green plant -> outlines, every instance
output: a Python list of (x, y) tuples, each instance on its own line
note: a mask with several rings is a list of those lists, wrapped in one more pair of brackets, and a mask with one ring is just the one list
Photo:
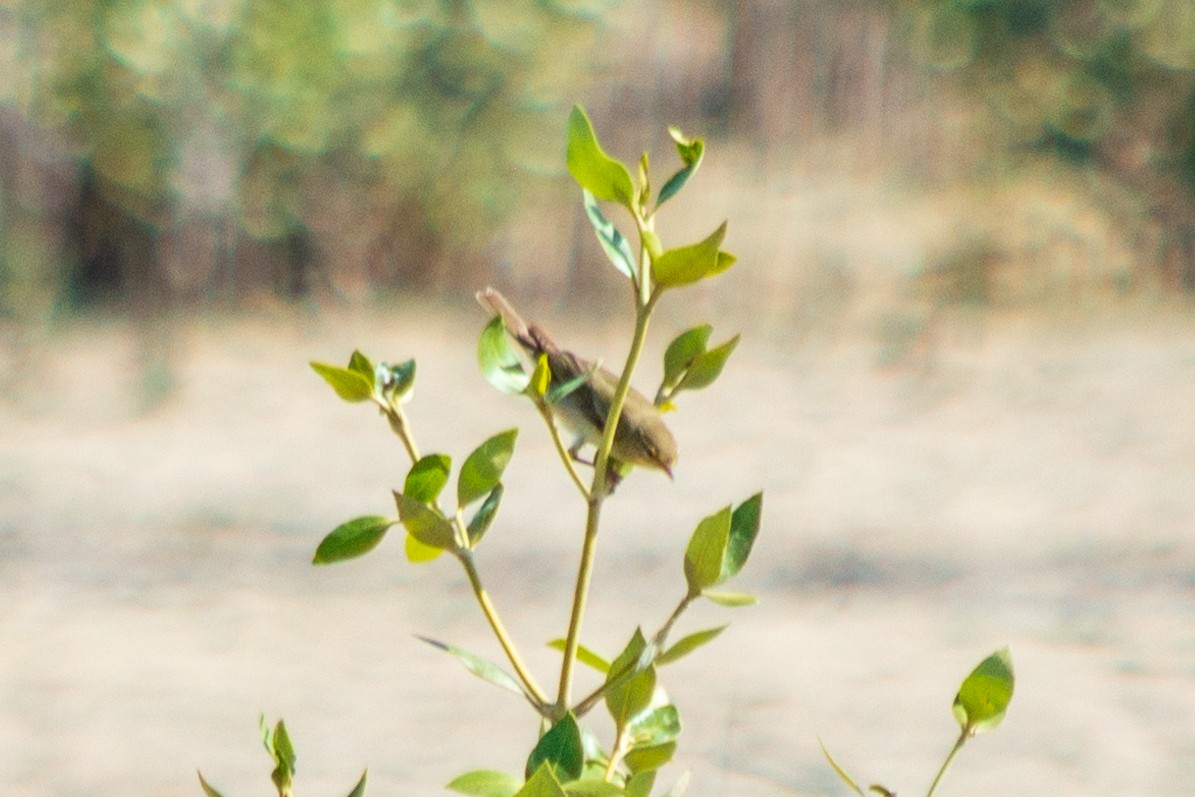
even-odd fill
[[(960, 727), (960, 734), (938, 771), (929, 788), (926, 797), (933, 797), (946, 772), (965, 743), (975, 735), (995, 729), (1003, 720), (1013, 695), (1015, 681), (1009, 648), (1005, 648), (986, 657), (963, 681), (953, 701), (952, 711)], [(853, 778), (839, 765), (822, 743), (822, 752), (838, 776), (860, 797), (866, 796)], [(872, 784), (867, 790), (885, 797), (895, 797), (895, 792), (879, 784)]]
[[(498, 314), (482, 331), (477, 352), (482, 373), (498, 390), (528, 397), (537, 407), (582, 501), (585, 515), (579, 566), (566, 635), (548, 643), (564, 652), (555, 691), (548, 691), (527, 667), (483, 584), (476, 552), (496, 516), (504, 496), (503, 473), (513, 454), (518, 433), (515, 428), (495, 434), (470, 453), (457, 470), (455, 497), (442, 501), (454, 464), (445, 453), (421, 454), (404, 408), (415, 378), (415, 361), (379, 365), (355, 351), (345, 367), (312, 362), (312, 366), (344, 401), (376, 404), (413, 462), (401, 490), (394, 492), (397, 514), (360, 516), (337, 527), (320, 543), (313, 560), (319, 565), (358, 557), (375, 548), (395, 525), (404, 527), (407, 558), (426, 563), (448, 552), (463, 568), (479, 605), (505, 654), (511, 670), (438, 640), (423, 640), (455, 656), (471, 672), (524, 698), (538, 717), (543, 731), (519, 776), (478, 770), (456, 778), (447, 787), (461, 793), (491, 797), (558, 795), (649, 795), (659, 768), (674, 757), (681, 717), (659, 682), (658, 670), (714, 639), (724, 627), (698, 630), (672, 642), (669, 634), (686, 609), (701, 597), (730, 607), (751, 604), (753, 597), (720, 589), (744, 566), (761, 525), (762, 493), (714, 512), (698, 522), (683, 557), (684, 589), (673, 613), (650, 635), (636, 627), (622, 651), (611, 659), (580, 643), (603, 506), (632, 464), (618, 458), (616, 440), (625, 427), (648, 422), (658, 430), (661, 409), (672, 409), (679, 393), (712, 385), (738, 342), (737, 336), (710, 349), (711, 328), (704, 324), (681, 333), (666, 349), (663, 381), (650, 403), (630, 386), (658, 302), (667, 292), (719, 274), (734, 264), (734, 257), (721, 249), (726, 223), (695, 244), (666, 249), (655, 229), (655, 212), (684, 186), (701, 164), (705, 143), (669, 129), (682, 164), (653, 196), (647, 153), (639, 159), (636, 180), (627, 166), (603, 152), (587, 114), (578, 106), (569, 117), (566, 154), (569, 171), (581, 186), (586, 213), (607, 256), (628, 281), (634, 310), (634, 328), (624, 368), (616, 376), (554, 347), (523, 363), (508, 334), (513, 332)], [(588, 418), (595, 432), (592, 479), (583, 480), (576, 465), (578, 445), (566, 449), (554, 419), (570, 404), (599, 393), (601, 387), (603, 416)], [(614, 737), (604, 746), (579, 722), (601, 703), (613, 719)], [(629, 213), (639, 240), (636, 249), (604, 214), (601, 203), (617, 205)], [(601, 673), (601, 684), (579, 697), (575, 695), (577, 661)], [(645, 458), (667, 471), (672, 453), (666, 458)], [(574, 373), (553, 373), (553, 356), (560, 372), (566, 364)], [(629, 418), (628, 401), (634, 412), (648, 417)]]
[[(293, 797), (292, 783), (295, 772), (296, 754), (284, 722), (280, 719), (272, 730), (266, 722), (263, 714), (258, 718), (263, 744), (275, 765), (271, 773), (271, 778), (279, 797)], [(346, 797), (363, 797), (368, 773), (364, 773)], [(199, 772), (198, 777), (204, 794), (208, 797), (224, 797), (223, 794), (210, 785)]]
[[(705, 388), (717, 380), (740, 337), (710, 347), (711, 326), (701, 323), (674, 338), (665, 351), (662, 381), (651, 402), (631, 387), (654, 310), (665, 292), (717, 275), (735, 263), (721, 247), (727, 224), (696, 244), (665, 249), (654, 228), (655, 212), (685, 184), (701, 164), (705, 143), (669, 129), (682, 163), (653, 199), (647, 153), (640, 158), (637, 181), (624, 164), (604, 153), (584, 109), (575, 107), (568, 122), (567, 167), (582, 188), (585, 211), (608, 258), (629, 282), (636, 319), (624, 368), (618, 376), (558, 347), (543, 330), (523, 321), (496, 291), (486, 288), (477, 298), (496, 313), (479, 336), (478, 361), (484, 377), (501, 392), (528, 397), (540, 412), (561, 461), (583, 502), (585, 515), (580, 559), (566, 635), (546, 643), (564, 653), (555, 692), (544, 689), (526, 664), (484, 586), (477, 560), (477, 549), (495, 521), (505, 493), (503, 474), (514, 453), (518, 429), (501, 431), (474, 448), (457, 470), (455, 495), (444, 508), (442, 496), (453, 471), (452, 458), (443, 453), (421, 454), (404, 408), (415, 382), (416, 362), (377, 363), (355, 350), (345, 367), (312, 361), (311, 366), (345, 402), (374, 404), (402, 444), (412, 463), (400, 491), (393, 491), (396, 514), (359, 516), (338, 526), (319, 543), (313, 563), (328, 564), (362, 556), (378, 546), (394, 526), (404, 527), (406, 557), (413, 563), (427, 563), (449, 553), (462, 566), (478, 604), (506, 656), (510, 669), (438, 639), (420, 639), (456, 657), (472, 674), (523, 697), (538, 718), (541, 732), (519, 775), (478, 769), (451, 780), (448, 789), (478, 797), (650, 797), (659, 769), (674, 757), (681, 728), (680, 713), (659, 682), (659, 670), (715, 639), (726, 626), (696, 630), (670, 643), (672, 628), (691, 604), (701, 598), (729, 607), (753, 604), (752, 595), (720, 589), (744, 567), (761, 526), (762, 492), (700, 519), (682, 557), (685, 585), (675, 609), (651, 635), (636, 627), (623, 649), (611, 659), (580, 643), (603, 505), (636, 464), (669, 472), (676, 458), (675, 442), (661, 419), (682, 391)], [(932, 797), (955, 756), (970, 737), (998, 726), (1011, 700), (1014, 682), (1010, 655), (1007, 648), (988, 657), (963, 681), (953, 704), (961, 733), (926, 794)], [(290, 797), (295, 755), (282, 721), (271, 733), (262, 720), (263, 738), (276, 766), (272, 776), (280, 797)], [(638, 235), (638, 254), (602, 212), (602, 201), (628, 210)], [(610, 715), (615, 733), (606, 747), (581, 722), (600, 702)], [(579, 698), (573, 695), (578, 661), (601, 673), (600, 684)], [(592, 477), (587, 484), (577, 467), (580, 445), (593, 443)], [(865, 793), (822, 745), (823, 752), (836, 773), (860, 797)], [(579, 431), (579, 442), (566, 448), (556, 421)], [(666, 794), (678, 797), (688, 785), (687, 772)], [(890, 797), (894, 792), (874, 784), (868, 791)], [(199, 775), (207, 797), (221, 796)], [(529, 361), (522, 360), (511, 339), (528, 351)], [(349, 797), (364, 793), (364, 775)]]

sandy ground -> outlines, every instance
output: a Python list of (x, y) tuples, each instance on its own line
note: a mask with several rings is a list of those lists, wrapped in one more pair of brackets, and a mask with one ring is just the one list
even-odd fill
[[(952, 322), (935, 345), (882, 368), (883, 343), (864, 333), (790, 341), (782, 324), (746, 339), (717, 388), (686, 397), (672, 422), (683, 450), (674, 483), (650, 473), (631, 479), (609, 505), (585, 641), (612, 653), (636, 624), (659, 625), (684, 587), (680, 560), (691, 526), (707, 512), (765, 489), (765, 530), (737, 586), (761, 596), (753, 609), (697, 608), (681, 623), (686, 630), (732, 621), (721, 639), (663, 673), (686, 726), (679, 756), (664, 778), (692, 769), (691, 796), (847, 794), (819, 756), (818, 735), (864, 783), (879, 781), (907, 796), (922, 793), (956, 735), (949, 707), (959, 680), (988, 652), (1011, 643), (1019, 681), (1006, 724), (962, 751), (941, 795), (1189, 795), (1195, 778), (1195, 335), (1189, 307), (1062, 317), (1043, 312)], [(343, 795), (368, 765), (371, 795), (436, 794), (452, 776), (468, 768), (520, 769), (537, 727), (518, 700), (466, 674), (454, 660), (412, 639), (423, 633), (499, 658), (454, 563), (408, 566), (395, 537), (366, 559), (325, 569), (308, 565), (316, 543), (342, 519), (385, 511), (406, 467), (401, 449), (370, 410), (341, 404), (305, 366), (308, 359), (342, 360), (355, 345), (382, 359), (418, 358), (420, 383), (410, 410), (422, 447), (462, 456), (486, 435), (514, 424), (523, 428), (500, 519), (478, 554), (483, 577), (532, 666), (548, 684), (558, 657), (541, 643), (563, 632), (580, 530), (580, 507), (529, 407), (492, 391), (475, 372), (471, 346), (482, 321), (472, 308), (399, 308), (307, 315), (278, 311), (180, 324), (169, 336), (170, 371), (155, 368), (127, 322), (83, 320), (19, 347), (0, 341), (5, 394), (0, 401), (0, 795), (199, 795), (196, 767), (229, 796), (271, 793), (257, 715), (286, 718), (299, 752), (298, 795)], [(594, 325), (570, 336), (616, 361), (619, 338)], [(649, 387), (669, 322), (661, 323), (643, 383)]]

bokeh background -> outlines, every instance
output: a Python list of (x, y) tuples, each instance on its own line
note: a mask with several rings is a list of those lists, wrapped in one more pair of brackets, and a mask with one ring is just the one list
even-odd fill
[[(340, 404), (307, 368), (307, 359), (342, 361), (355, 346), (382, 360), (418, 359), (420, 381), (411, 411), (422, 446), (461, 456), (497, 428), (523, 427), (499, 528), (483, 551), (482, 572), (544, 681), (556, 659), (538, 644), (563, 632), (581, 515), (532, 411), (492, 392), (476, 373), (471, 350), (483, 320), (471, 293), (493, 283), (577, 348), (620, 363), (629, 331), (625, 285), (604, 260), (563, 167), (564, 124), (572, 103), (584, 102), (607, 150), (631, 163), (647, 148), (660, 183), (674, 160), (667, 124), (708, 139), (702, 171), (659, 218), (665, 243), (691, 242), (728, 217), (735, 269), (664, 303), (642, 381), (648, 391), (669, 334), (708, 318), (718, 340), (742, 330), (745, 339), (718, 386), (684, 401), (674, 421), (683, 454), (674, 485), (648, 474), (628, 481), (611, 506), (588, 641), (614, 651), (637, 622), (654, 628), (674, 603), (686, 535), (702, 514), (765, 488), (767, 524), (741, 585), (762, 595), (760, 607), (735, 614), (717, 653), (676, 664), (669, 681), (688, 726), (671, 776), (693, 769), (692, 794), (845, 794), (819, 755), (818, 733), (858, 778), (910, 794), (924, 788), (954, 738), (948, 704), (959, 679), (989, 651), (1011, 642), (1021, 678), (1007, 725), (963, 752), (944, 792), (1187, 795), (1195, 769), (1195, 6), (1184, 0), (735, 0), (7, 0), (0, 20), (0, 791), (42, 795), (198, 794), (195, 766), (229, 794), (266, 793), (269, 765), (255, 742), (257, 711), (286, 718), (299, 749), (300, 793), (345, 792), (368, 763), (373, 794), (431, 794), (463, 768), (519, 769), (535, 724), (411, 634), (444, 637), (497, 658), (460, 575), (445, 563), (413, 569), (393, 543), (364, 561), (313, 570), (309, 556), (326, 530), (354, 515), (382, 512), (405, 468), (399, 448), (372, 414)], [(702, 608), (692, 627), (728, 619)]]

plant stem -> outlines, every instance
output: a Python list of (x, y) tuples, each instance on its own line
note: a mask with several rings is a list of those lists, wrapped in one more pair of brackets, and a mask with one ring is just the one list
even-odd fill
[(585, 500), (589, 501), (589, 493), (577, 471), (572, 457), (564, 445), (550, 410), (545, 401), (536, 401), (537, 407), (547, 426), (556, 449), (571, 479)]
[(467, 574), (472, 588), (479, 605), (520, 680), (536, 703), (536, 708), (541, 710), (548, 705), (548, 699), (524, 663), (481, 582), (471, 551), (462, 547), (455, 552)]
[(571, 682), (579, 642), (580, 630), (586, 604), (589, 585), (592, 574), (600, 514), (604, 495), (598, 491), (598, 479), (595, 475), (594, 485), (589, 494), (585, 534), (579, 570), (575, 588), (562, 666), (556, 705), (557, 712), (563, 712), (571, 701)]
[(957, 754), (961, 749), (967, 740), (972, 735), (970, 728), (964, 726), (954, 746), (946, 758), (928, 790), (926, 797), (932, 797), (943, 777)]
[(656, 633), (653, 638), (653, 643), (660, 649), (659, 652), (662, 653), (666, 639), (676, 621), (698, 595), (690, 593), (683, 598), (663, 625)]
[[(606, 681), (579, 702), (571, 709), (575, 716), (580, 717), (587, 713), (601, 699), (605, 692), (627, 672), (637, 665), (632, 661), (625, 670), (617, 673), (608, 673)], [(698, 595), (686, 595), (680, 602), (668, 619), (652, 637), (652, 643), (657, 649), (657, 655), (661, 653), (668, 634), (676, 621)]]
[(604, 782), (611, 782), (619, 764), (624, 756), (624, 747), (625, 737), (624, 728), (618, 727), (616, 735), (616, 740), (613, 748), (609, 756), (609, 760), (603, 776)]
[(607, 415), (603, 437), (595, 455), (593, 482), (588, 494), (588, 507), (582, 553), (575, 587), (556, 704), (556, 712), (563, 712), (571, 701), (572, 678), (594, 562), (601, 509), (607, 493), (607, 470), (615, 433), (630, 386), (631, 377), (637, 365), (646, 337), (649, 321), (659, 294), (652, 294), (644, 304), (636, 303), (636, 325), (626, 362)]
[(401, 440), (413, 464), (421, 458), (413, 438), (408, 421), (400, 406), (379, 404), (383, 412), (387, 417), (392, 429)]

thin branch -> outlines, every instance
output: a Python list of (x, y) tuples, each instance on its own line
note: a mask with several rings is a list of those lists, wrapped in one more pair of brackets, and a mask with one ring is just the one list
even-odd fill
[(478, 603), (513, 668), (535, 703), (535, 707), (542, 713), (548, 705), (548, 699), (523, 661), (499, 617), (497, 611), (483, 586), (470, 550), (462, 548), (455, 553), (465, 570)]
[(561, 438), (550, 409), (544, 401), (537, 401), (536, 406), (548, 427), (555, 447), (571, 479), (581, 494), (584, 500), (589, 501), (589, 492), (575, 467), (574, 458), (570, 455)]
[(971, 731), (969, 727), (964, 727), (954, 746), (946, 758), (934, 779), (927, 793), (926, 797), (932, 797), (943, 777), (957, 754), (971, 735)]
[(643, 348), (649, 322), (658, 294), (653, 294), (645, 305), (637, 306), (635, 331), (625, 365), (608, 412), (602, 438), (595, 456), (593, 483), (588, 494), (588, 507), (583, 547), (573, 599), (556, 704), (557, 711), (562, 711), (571, 701), (571, 687), (582, 621), (584, 616), (594, 561), (601, 508), (608, 491), (607, 470), (616, 430), (630, 387), (630, 382)]
[[(638, 665), (638, 661), (631, 661), (620, 672), (612, 674), (608, 673), (605, 681), (572, 708), (573, 715), (580, 717), (587, 713), (604, 695), (607, 690), (629, 674)], [(656, 648), (656, 655), (663, 652), (664, 644), (672, 627), (681, 615), (696, 598), (696, 595), (687, 594), (679, 603), (667, 620), (652, 637), (652, 643)]]
[(401, 440), (413, 464), (420, 459), (419, 451), (414, 441), (407, 418), (400, 406), (378, 402), (382, 412), (388, 419), (391, 429)]

